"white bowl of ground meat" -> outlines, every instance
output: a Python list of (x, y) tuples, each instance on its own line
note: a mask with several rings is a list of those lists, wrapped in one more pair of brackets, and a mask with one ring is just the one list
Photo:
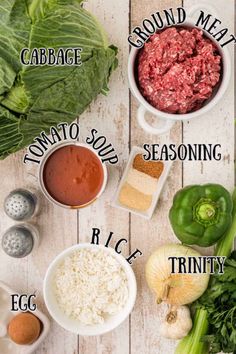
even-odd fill
[[(222, 97), (226, 90), (230, 79), (231, 69), (229, 54), (227, 48), (221, 48), (215, 40), (206, 35), (204, 31), (195, 27), (191, 24), (187, 23), (186, 27), (176, 26), (165, 28), (151, 36), (141, 49), (132, 48), (129, 58), (128, 69), (129, 82), (132, 93), (136, 97), (140, 104), (137, 115), (139, 123), (144, 130), (152, 134), (161, 134), (166, 132), (171, 129), (175, 121), (184, 120), (189, 120), (202, 115), (214, 107)], [(146, 121), (145, 115), (148, 111), (162, 122), (161, 127), (154, 127)]]

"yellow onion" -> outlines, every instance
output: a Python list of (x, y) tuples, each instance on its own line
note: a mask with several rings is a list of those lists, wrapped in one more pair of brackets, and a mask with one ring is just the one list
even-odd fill
[(149, 258), (146, 265), (146, 278), (148, 285), (156, 294), (158, 303), (165, 302), (171, 305), (175, 305), (179, 306), (191, 303), (200, 297), (204, 293), (207, 288), (210, 276), (209, 273), (205, 274), (181, 274), (179, 273), (171, 274), (171, 261), (167, 259), (170, 257), (186, 257), (186, 266), (188, 266), (188, 257), (198, 257), (202, 255), (193, 249), (179, 244), (168, 244), (157, 249)]

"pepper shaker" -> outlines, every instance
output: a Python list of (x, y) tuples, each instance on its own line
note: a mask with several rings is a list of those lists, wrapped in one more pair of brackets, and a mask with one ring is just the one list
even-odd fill
[(5, 212), (8, 216), (14, 220), (19, 221), (23, 221), (33, 217), (36, 213), (38, 208), (38, 199), (35, 194), (27, 190), (23, 189), (16, 189), (11, 192), (6, 198), (4, 202), (4, 208)]
[(39, 240), (38, 232), (36, 228), (31, 225), (25, 224), (20, 224), (9, 228), (4, 234), (2, 238), (2, 247), (5, 253), (12, 257), (17, 258), (22, 258), (27, 256), (38, 246)]

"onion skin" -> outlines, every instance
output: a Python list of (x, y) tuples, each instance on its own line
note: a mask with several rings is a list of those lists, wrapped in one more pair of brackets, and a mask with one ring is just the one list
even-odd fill
[(178, 244), (168, 244), (157, 249), (148, 259), (145, 270), (146, 278), (149, 288), (154, 291), (157, 297), (157, 303), (166, 302), (167, 304), (179, 306), (189, 304), (198, 299), (205, 291), (207, 289), (210, 276), (209, 274), (171, 274), (171, 262), (167, 257), (198, 257), (202, 254), (189, 247)]

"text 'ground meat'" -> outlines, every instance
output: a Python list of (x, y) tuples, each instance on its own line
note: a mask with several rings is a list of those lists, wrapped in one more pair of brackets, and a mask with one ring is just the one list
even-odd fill
[(154, 107), (162, 111), (170, 113), (185, 113), (197, 110), (202, 106), (204, 101), (209, 98), (212, 94), (213, 89), (219, 81), (221, 68), (221, 57), (214, 43), (209, 39), (204, 36), (202, 31), (195, 28), (191, 29), (171, 27), (153, 35), (141, 50), (138, 59), (138, 80), (141, 92), (145, 99)]

